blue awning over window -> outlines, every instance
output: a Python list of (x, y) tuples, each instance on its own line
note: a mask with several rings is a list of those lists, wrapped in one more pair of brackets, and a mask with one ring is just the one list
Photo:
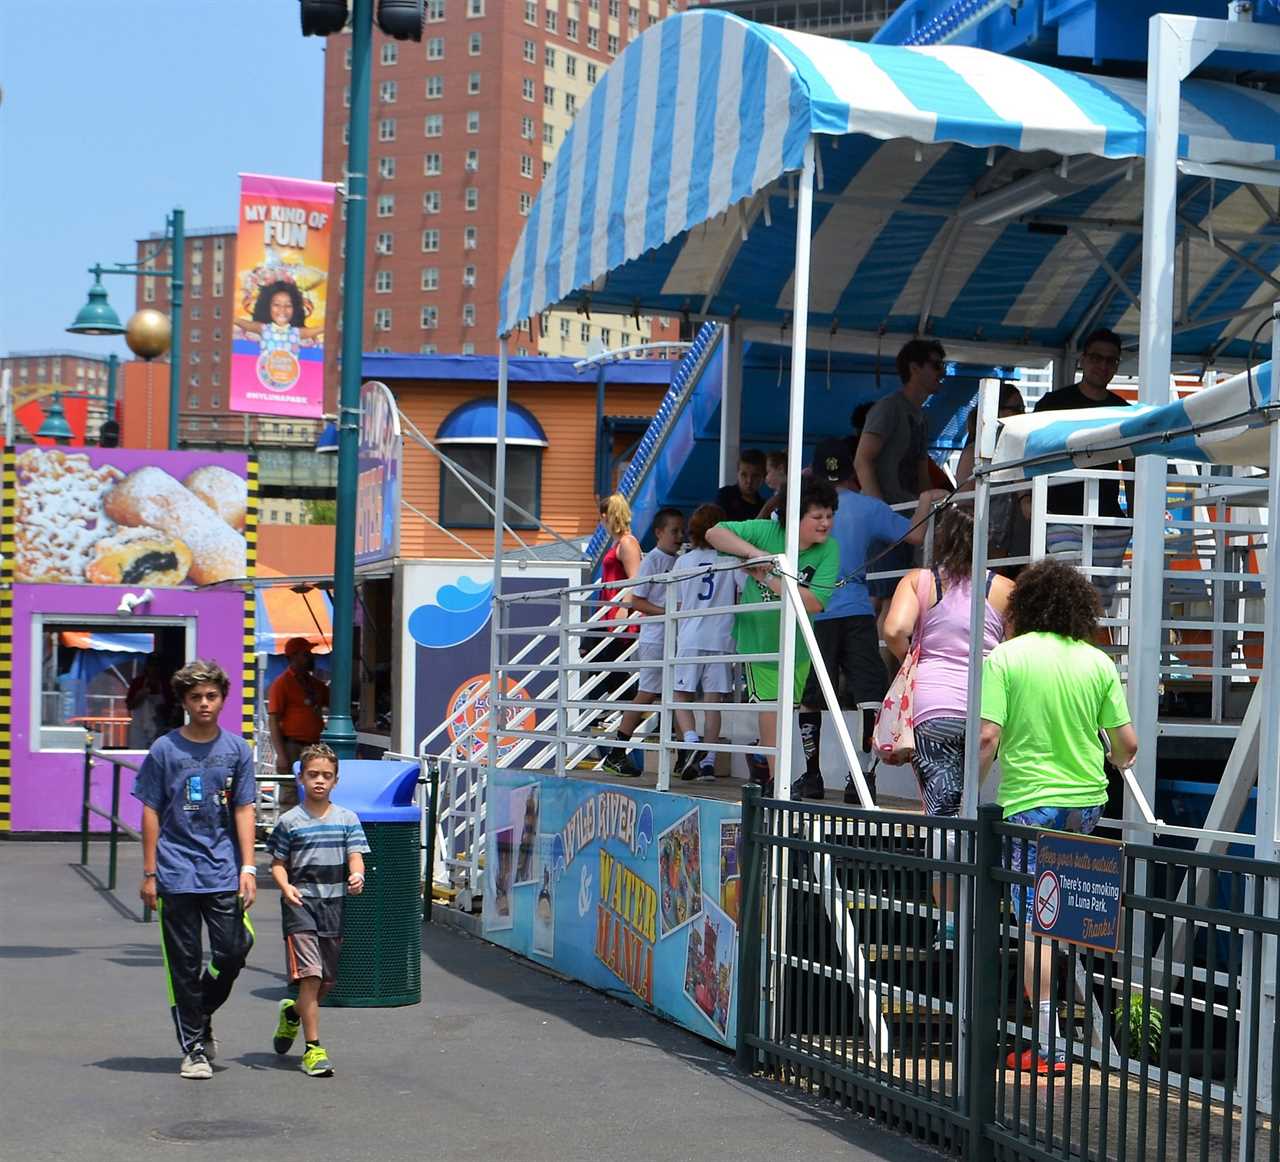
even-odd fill
[[(472, 400), (462, 405), (449, 414), (440, 425), (435, 438), (440, 443), (461, 444), (465, 443), (488, 444), (496, 442), (497, 432), (497, 400), (485, 398)], [(546, 447), (549, 443), (538, 421), (528, 409), (514, 402), (509, 402), (506, 439), (508, 444)]]

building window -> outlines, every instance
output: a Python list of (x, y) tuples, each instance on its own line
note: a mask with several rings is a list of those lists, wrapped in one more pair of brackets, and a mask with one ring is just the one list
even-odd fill
[(464, 304), (462, 310), (462, 326), (475, 326), (475, 306), (472, 304)]
[(544, 85), (543, 101), (545, 106), (552, 108), (555, 106), (555, 90), (553, 86), (548, 85)]
[(420, 312), (420, 325), (422, 329), (435, 329), (438, 325), (439, 309), (435, 306), (423, 306)]
[(572, 93), (565, 93), (565, 108), (567, 113), (571, 116), (576, 115), (576, 96)]
[(424, 176), (436, 176), (442, 173), (442, 165), (441, 154), (437, 152), (424, 154)]
[(351, 90), (349, 84), (343, 87), (342, 103), (344, 108), (349, 108), (351, 104)]
[(423, 252), (437, 252), (439, 249), (439, 229), (426, 229), (422, 233), (422, 242), (421, 247)]
[(554, 34), (557, 32), (558, 18), (558, 13), (553, 9), (547, 9), (545, 13), (545, 27), (547, 32)]
[(344, 145), (349, 144), (349, 129), (350, 131), (349, 123), (344, 123), (342, 130), (342, 141)]
[(427, 41), (426, 59), (434, 61), (444, 59), (445, 53), (445, 42), (443, 37), (432, 37)]
[(602, 344), (608, 349), (612, 343), (611, 329), (606, 327), (601, 328), (600, 336)]
[(422, 269), (421, 276), (421, 290), (426, 291), (434, 291), (438, 289), (439, 281), (439, 269), (436, 267), (427, 267)]
[(200, 407), (200, 398), (198, 392), (189, 392), (187, 404), (188, 408), (193, 409)]
[(598, 50), (599, 46), (599, 38), (598, 29), (590, 26), (587, 29), (587, 45), (589, 49)]
[(472, 342), (464, 342), (461, 346), (461, 354), (465, 356), (470, 356), (475, 354), (475, 344)]
[(526, 192), (520, 192), (518, 195), (518, 206), (519, 212), (522, 216), (526, 216), (531, 212), (532, 199), (530, 194)]
[(567, 340), (570, 338), (571, 326), (571, 320), (566, 317), (561, 317), (559, 321), (559, 326), (561, 338)]
[(189, 354), (189, 362), (193, 365), (199, 365), (201, 361), (201, 353), (197, 351), (191, 351)]
[[(521, 138), (528, 140), (533, 140), (535, 136), (535, 123), (532, 117), (524, 116), (521, 123)], [(149, 287), (152, 296), (146, 301), (151, 301), (154, 297), (154, 287)]]
[(382, 80), (379, 85), (379, 98), (382, 103), (393, 103), (397, 100), (398, 90), (398, 83), (394, 80)]
[(468, 41), (468, 53), (472, 56), (480, 56), (482, 49), (482, 34), (478, 32), (474, 32), (470, 34)]
[(528, 155), (522, 155), (520, 162), (520, 170), (522, 178), (533, 178), (533, 158)]
[(479, 192), (477, 187), (467, 187), (464, 191), (464, 207), (466, 211), (474, 211), (478, 209), (478, 194)]
[(480, 128), (480, 111), (472, 110), (467, 112), (467, 118), (466, 131), (471, 134), (478, 133)]
[(468, 95), (479, 95), (481, 87), (481, 73), (477, 72), (470, 72), (468, 75), (468, 85), (467, 89)]
[(396, 158), (388, 156), (384, 156), (378, 158), (378, 167), (379, 177), (385, 179), (393, 179), (396, 175)]
[(395, 206), (395, 196), (391, 194), (385, 194), (377, 196), (376, 207), (376, 216), (385, 218), (393, 215)]
[(566, 19), (566, 37), (577, 42), (579, 34), (579, 23), (577, 19), (571, 18)]
[(443, 22), (445, 19), (445, 0), (427, 0), (426, 5), (426, 22)]
[(536, 64), (536, 42), (526, 39), (523, 43), (523, 59), (525, 63)]
[(479, 168), (479, 151), (476, 149), (469, 149), (466, 154), (464, 166), (466, 172), (478, 172)]
[(472, 265), (464, 266), (462, 280), (464, 286), (473, 287), (476, 285), (477, 273), (476, 267)]
[(385, 66), (390, 66), (395, 65), (398, 61), (398, 44), (394, 41), (387, 41), (382, 44), (380, 55), (381, 64)]
[[(513, 503), (535, 518), (540, 517), (540, 492), (543, 443), (508, 444), (506, 450), (506, 495)], [(457, 476), (441, 465), (439, 522), (447, 527), (466, 528), (492, 527), (492, 516), (487, 508)], [(450, 460), (488, 485), (493, 485), (496, 449), (493, 444), (454, 443), (449, 440), (450, 416), (441, 425), (436, 440), (445, 450)], [(527, 410), (512, 404), (510, 410), (524, 420), (523, 429), (542, 434), (537, 422)], [(516, 528), (535, 528), (537, 523), (509, 510), (509, 523)]]
[(543, 142), (547, 145), (554, 145), (554, 126), (548, 122), (544, 122), (543, 127)]
[(609, 56), (616, 56), (618, 49), (618, 37), (612, 34), (608, 34), (606, 41), (606, 50)]
[(390, 293), (392, 289), (392, 273), (387, 270), (378, 270), (375, 275), (375, 293)]
[(635, 28), (639, 26), (639, 10), (635, 7), (628, 7), (628, 23), (630, 27)]
[(382, 255), (389, 255), (393, 253), (393, 235), (389, 232), (377, 233), (375, 244), (375, 252)]
[(544, 48), (544, 62), (545, 68), (554, 70), (556, 66), (556, 50), (554, 46), (547, 44)]
[(439, 74), (433, 74), (426, 77), (425, 88), (425, 94), (427, 99), (432, 100), (443, 98), (443, 76)]
[(484, 0), (467, 0), (467, 18), (479, 18), (485, 15)]
[(526, 77), (522, 81), (522, 97), (525, 101), (532, 102), (535, 98), (535, 83), (532, 78)]
[(425, 213), (432, 214), (436, 214), (440, 212), (441, 204), (441, 195), (439, 191), (433, 190), (423, 192), (423, 209)]
[(419, 353), (425, 355), (433, 355), (437, 354), (437, 345), (429, 343), (420, 345)]
[(379, 119), (378, 130), (378, 139), (382, 142), (388, 142), (396, 140), (396, 121), (392, 118)]
[(374, 329), (380, 331), (387, 331), (391, 330), (392, 322), (392, 312), (390, 308), (377, 308), (374, 312)]
[(477, 248), (478, 242), (478, 235), (477, 228), (473, 226), (468, 226), (464, 228), (464, 249), (472, 250)]
[(210, 398), (210, 408), (217, 409), (221, 407), (221, 402), (220, 395), (214, 393)]
[(591, 329), (590, 324), (584, 322), (580, 324), (580, 340), (582, 343), (586, 343), (590, 340), (591, 334)]
[(620, 18), (620, 0), (608, 0), (607, 8), (609, 17), (615, 19)]
[(537, 13), (538, 9), (536, 0), (525, 0), (524, 9), (524, 19), (527, 24), (537, 25)]
[(542, 178), (545, 180), (550, 173), (552, 162), (544, 160), (542, 163)]
[(443, 136), (443, 121), (444, 119), (442, 114), (432, 114), (426, 116), (424, 123), (424, 135), (428, 138), (437, 138)]
[(352, 50), (351, 46), (346, 46), (344, 53), (344, 66), (345, 70), (350, 71), (352, 64)]
[(572, 77), (576, 77), (576, 73), (577, 58), (571, 54), (566, 54), (565, 59), (565, 71), (568, 76)]
[[(192, 344), (201, 342), (202, 331), (198, 329), (192, 329), (189, 333), (189, 340)], [(53, 374), (56, 379), (60, 377), (60, 372), (59, 361), (55, 361), (54, 365)]]

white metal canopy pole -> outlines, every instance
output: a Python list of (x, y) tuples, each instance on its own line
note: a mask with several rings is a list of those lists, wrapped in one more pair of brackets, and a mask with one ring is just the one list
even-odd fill
[[(801, 471), (803, 455), (805, 380), (807, 361), (808, 313), (813, 195), (815, 165), (815, 139), (811, 136), (806, 143), (802, 170), (798, 184), (793, 300), (786, 506), (785, 568), (794, 576), (798, 576)], [(796, 610), (792, 602), (780, 596), (781, 616), (779, 649), (775, 784), (775, 797), (790, 799), (794, 705), (794, 680), (796, 649)]]
[(737, 322), (726, 323), (721, 349), (722, 357), (722, 386), (720, 424), (719, 485), (736, 483), (736, 472), (741, 440), (741, 409), (743, 376), (742, 361), (744, 345), (742, 327)]
[(499, 600), (502, 583), (506, 501), (505, 492), (509, 362), (509, 339), (504, 334), (499, 340), (494, 486), (494, 538), (490, 630), (490, 673), (489, 726), (487, 744), (487, 764), (490, 771), (496, 770), (498, 757), (499, 717), (497, 703), (500, 690), (499, 673), (501, 657), (501, 606)]

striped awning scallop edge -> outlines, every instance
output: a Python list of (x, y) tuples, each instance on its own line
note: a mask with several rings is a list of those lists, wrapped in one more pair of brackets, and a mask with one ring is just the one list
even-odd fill
[[(794, 242), (777, 206), (812, 134), (821, 136), (819, 187), (827, 192), (815, 208), (813, 318), (846, 326), (914, 330), (921, 301), (933, 304), (937, 334), (965, 335), (989, 324), (985, 336), (1054, 343), (1075, 324), (1069, 305), (1092, 300), (1109, 275), (1077, 239), (1039, 238), (1005, 256), (999, 249), (1015, 231), (975, 224), (954, 262), (937, 263), (939, 237), (960, 201), (968, 197), (998, 151), (1038, 159), (1050, 184), (1058, 158), (1140, 158), (1145, 146), (1145, 85), (1142, 81), (1085, 75), (966, 47), (912, 48), (840, 41), (758, 25), (722, 12), (697, 10), (671, 16), (635, 39), (601, 77), (567, 133), (528, 217), (500, 292), (500, 335), (550, 307), (583, 296), (602, 309), (662, 313), (689, 304), (695, 313), (773, 322), (786, 319)], [(1191, 80), (1183, 87), (1180, 152), (1187, 159), (1273, 167), (1280, 156), (1280, 98), (1223, 84)], [(1103, 167), (1078, 212), (1098, 197), (1098, 213), (1140, 219), (1142, 182)], [(1089, 268), (1027, 298), (1026, 285), (1046, 281), (1041, 267), (1051, 251), (1055, 263)], [(1022, 282), (992, 297), (991, 277), (1012, 268)], [(1101, 247), (1123, 278), (1138, 277), (1107, 240)], [(837, 254), (830, 243), (848, 237), (842, 211), (863, 231)], [(1190, 210), (1201, 220), (1215, 207), (1212, 195)], [(1243, 282), (1218, 302), (1218, 312), (1246, 288)], [(962, 167), (946, 158), (957, 147), (969, 157)], [(1133, 308), (1121, 294), (1111, 319)], [(730, 283), (733, 300), (716, 298), (719, 286)], [(857, 209), (841, 211), (840, 200), (857, 200)], [(877, 287), (869, 303), (859, 284)], [(877, 159), (880, 142), (895, 147)]]

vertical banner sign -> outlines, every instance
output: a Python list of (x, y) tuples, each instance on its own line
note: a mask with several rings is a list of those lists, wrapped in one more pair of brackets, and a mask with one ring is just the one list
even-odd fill
[(398, 554), (398, 538), (401, 492), (402, 435), (394, 396), (385, 383), (371, 381), (362, 385), (358, 448), (358, 475), (355, 536), (355, 558), (358, 566), (394, 557)]
[(286, 417), (318, 418), (322, 415), (324, 342), (330, 246), (334, 217), (335, 185), (326, 182), (242, 174), (236, 253), (230, 409), (236, 411)]

